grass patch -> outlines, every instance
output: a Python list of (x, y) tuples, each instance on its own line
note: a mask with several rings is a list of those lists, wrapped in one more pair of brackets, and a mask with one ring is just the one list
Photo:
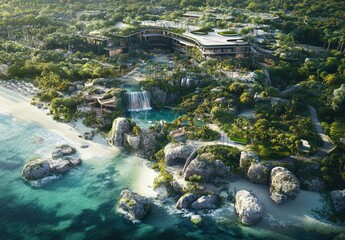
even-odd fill
[(234, 30), (230, 30), (226, 31), (218, 32), (218, 34), (223, 36), (236, 37), (241, 35)]
[(211, 32), (215, 31), (211, 28), (204, 28), (202, 29), (198, 29), (190, 32), (193, 34), (198, 35), (207, 35), (209, 31), (210, 32)]
[(246, 145), (247, 144), (247, 140), (245, 138), (231, 137), (230, 136), (230, 140), (234, 141), (241, 144)]

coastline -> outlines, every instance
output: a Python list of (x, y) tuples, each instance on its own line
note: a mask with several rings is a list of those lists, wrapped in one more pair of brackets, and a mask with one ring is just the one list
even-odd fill
[[(37, 124), (55, 133), (65, 139), (74, 147), (75, 147), (83, 160), (87, 160), (93, 157), (101, 158), (104, 157), (109, 157), (118, 153), (119, 153), (119, 149), (113, 147), (109, 147), (106, 142), (98, 139), (98, 141), (89, 141), (79, 137), (83, 133), (68, 124), (57, 122), (48, 115), (46, 110), (42, 110), (30, 104), (31, 100), (30, 98), (12, 90), (7, 89), (0, 85), (0, 112), (11, 115), (17, 119)], [(82, 148), (80, 147), (85, 144), (90, 146), (87, 148)]]
[[(31, 104), (31, 98), (13, 90), (0, 86), (0, 113), (9, 115), (20, 121), (28, 122), (36, 124), (56, 134), (72, 146), (75, 147), (83, 161), (92, 161), (93, 166), (94, 165), (102, 164), (122, 153), (120, 148), (108, 145), (106, 140), (97, 134), (92, 141), (79, 137), (85, 131), (89, 131), (92, 129), (86, 127), (79, 121), (70, 124), (54, 121), (51, 116), (47, 115), (47, 110), (39, 109)], [(155, 197), (157, 193), (152, 189), (153, 179), (159, 174), (147, 166), (148, 160), (133, 156), (128, 158), (132, 161), (127, 161), (128, 169), (123, 168), (121, 171), (129, 174), (131, 168), (136, 174), (131, 178), (135, 178), (131, 188), (143, 195), (150, 197)], [(83, 144), (88, 144), (89, 148), (81, 148)]]

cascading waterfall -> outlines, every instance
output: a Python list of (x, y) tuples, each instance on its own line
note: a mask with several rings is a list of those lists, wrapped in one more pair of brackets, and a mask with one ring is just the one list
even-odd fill
[(142, 111), (151, 110), (152, 108), (150, 104), (150, 97), (148, 92), (146, 91), (143, 91), (139, 92), (127, 92), (126, 94), (128, 98), (128, 111)]

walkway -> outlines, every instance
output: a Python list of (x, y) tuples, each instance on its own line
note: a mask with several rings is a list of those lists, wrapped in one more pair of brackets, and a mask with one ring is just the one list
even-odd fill
[(335, 149), (335, 146), (334, 146), (329, 138), (324, 132), (318, 119), (317, 112), (315, 108), (309, 105), (308, 104), (308, 108), (313, 125), (314, 125), (317, 132), (321, 138), (323, 142), (323, 147), (316, 152), (308, 156), (290, 156), (282, 160), (287, 161), (296, 160), (305, 161), (309, 160), (313, 158), (319, 160), (320, 160), (327, 155), (333, 150)]
[(328, 154), (335, 148), (328, 136), (325, 134), (318, 119), (317, 112), (315, 108), (311, 106), (308, 106), (308, 111), (309, 109), (310, 116), (317, 132), (321, 138), (323, 142), (323, 147), (315, 153), (312, 156), (320, 159), (324, 157)]

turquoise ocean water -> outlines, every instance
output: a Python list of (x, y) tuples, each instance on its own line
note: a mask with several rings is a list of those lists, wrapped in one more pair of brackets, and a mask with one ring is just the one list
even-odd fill
[(210, 214), (206, 212), (202, 213), (205, 217), (204, 223), (200, 226), (193, 226), (186, 212), (176, 212), (172, 200), (167, 200), (163, 203), (156, 201), (150, 214), (140, 223), (134, 224), (115, 213), (114, 204), (117, 200), (122, 189), (132, 187), (136, 177), (135, 173), (140, 164), (140, 159), (131, 155), (119, 154), (108, 159), (90, 159), (77, 168), (60, 178), (49, 181), (43, 186), (34, 189), (21, 180), (20, 174), (25, 164), (29, 159), (40, 156), (49, 156), (52, 151), (57, 144), (64, 143), (64, 139), (36, 125), (19, 121), (8, 115), (0, 114), (0, 239), (116, 239), (261, 239), (331, 239), (335, 234), (330, 233), (323, 235), (319, 232), (289, 226), (276, 228), (259, 224), (252, 228), (241, 227), (238, 223), (232, 212), (226, 208)]

